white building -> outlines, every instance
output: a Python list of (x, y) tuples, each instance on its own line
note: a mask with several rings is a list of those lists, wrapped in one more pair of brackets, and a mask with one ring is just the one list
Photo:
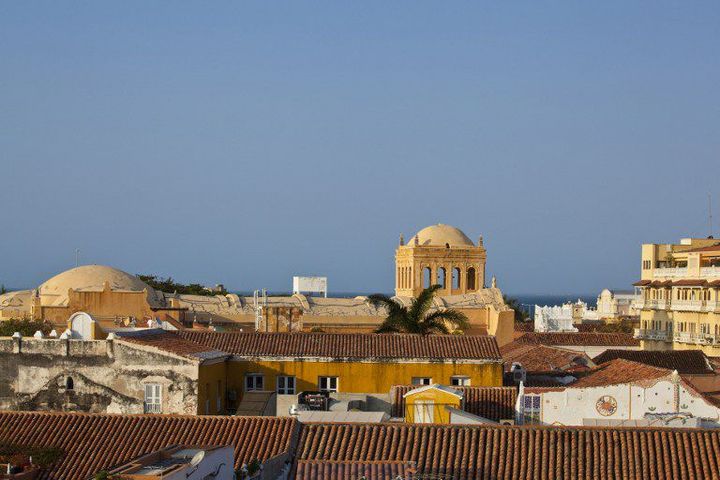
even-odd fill
[(640, 311), (637, 307), (641, 307), (641, 296), (639, 289), (626, 291), (605, 289), (598, 295), (597, 302), (597, 314), (599, 319), (617, 319), (624, 316), (638, 316)]
[(589, 308), (586, 303), (579, 299), (573, 303), (568, 302), (560, 306), (543, 306), (535, 305), (534, 312), (535, 332), (575, 332), (579, 331), (572, 324), (579, 323), (585, 320), (598, 320), (597, 312), (593, 309)]
[(646, 421), (656, 426), (660, 423), (669, 426), (678, 426), (675, 420), (679, 417), (686, 418), (685, 426), (699, 425), (716, 426), (720, 416), (720, 410), (698, 392), (676, 372), (622, 359), (618, 359), (603, 364), (592, 373), (565, 387), (553, 388), (520, 388), (517, 405), (518, 421), (525, 424), (536, 424), (578, 426), (596, 423), (613, 424), (635, 421)]

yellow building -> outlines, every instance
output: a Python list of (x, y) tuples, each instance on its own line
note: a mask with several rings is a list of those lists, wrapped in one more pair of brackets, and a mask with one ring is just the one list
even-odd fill
[[(200, 367), (198, 381), (198, 414), (214, 414), (238, 408), (249, 394), (261, 392), (277, 394), (277, 405), (289, 405), (297, 401), (297, 394), (304, 391), (325, 391), (340, 401), (360, 400), (367, 403), (382, 404), (389, 410), (391, 387), (400, 384), (428, 385), (436, 383), (485, 386), (502, 386), (503, 363), (495, 337), (444, 335), (311, 333), (225, 333), (184, 330), (176, 332), (153, 331), (121, 333), (121, 339), (179, 354), (190, 352), (196, 356), (203, 356), (202, 348), (219, 359), (215, 362), (204, 362)], [(287, 413), (287, 408), (278, 406), (278, 414)], [(221, 361), (219, 353), (228, 353), (227, 359)]]
[(463, 410), (463, 393), (455, 389), (437, 384), (417, 388), (404, 394), (405, 404), (405, 421), (408, 423), (450, 423), (451, 409)]
[(642, 249), (641, 280), (634, 284), (642, 289), (640, 304), (640, 328), (635, 330), (635, 337), (641, 339), (645, 349), (666, 350), (700, 349), (710, 356), (720, 356), (720, 241), (713, 239), (689, 239), (681, 239), (680, 244), (643, 244)]

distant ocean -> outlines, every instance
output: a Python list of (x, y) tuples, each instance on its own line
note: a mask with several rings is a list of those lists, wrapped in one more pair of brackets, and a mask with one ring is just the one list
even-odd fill
[[(567, 302), (574, 302), (579, 299), (587, 303), (589, 307), (596, 308), (597, 299), (597, 295), (581, 294), (567, 294), (563, 295), (551, 294), (518, 294), (506, 293), (507, 297), (514, 298), (521, 304), (525, 306), (533, 306), (535, 305), (546, 306), (560, 305)], [(329, 292), (330, 297), (350, 298), (369, 295), (367, 292)], [(291, 295), (291, 292), (268, 292), (268, 295)], [(239, 295), (252, 296), (254, 292), (237, 292)], [(392, 295), (392, 293), (386, 293), (386, 295)]]

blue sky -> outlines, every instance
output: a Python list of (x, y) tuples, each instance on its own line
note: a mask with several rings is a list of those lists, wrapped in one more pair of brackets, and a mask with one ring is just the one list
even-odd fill
[(673, 241), (688, 235), (707, 235), (707, 194), (712, 193), (720, 220), (720, 54), (720, 2), (648, 2), (134, 2), (0, 2), (0, 202), (2, 213), (0, 283), (25, 288), (73, 265), (75, 248), (81, 249), (81, 262), (113, 265), (133, 273), (146, 272), (238, 289), (290, 290), (292, 274), (323, 274), (334, 291), (390, 291), (393, 287), (393, 256), (398, 237), (437, 222), (456, 225), (474, 239), (483, 234), (489, 256), (488, 269), (510, 293), (594, 293), (605, 287), (625, 288), (639, 276), (640, 243)]

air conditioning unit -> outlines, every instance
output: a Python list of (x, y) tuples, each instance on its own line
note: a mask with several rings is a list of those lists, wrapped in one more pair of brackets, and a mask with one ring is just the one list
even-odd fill
[(511, 426), (515, 425), (515, 420), (513, 419), (503, 419), (499, 420), (499, 422), (500, 425)]

